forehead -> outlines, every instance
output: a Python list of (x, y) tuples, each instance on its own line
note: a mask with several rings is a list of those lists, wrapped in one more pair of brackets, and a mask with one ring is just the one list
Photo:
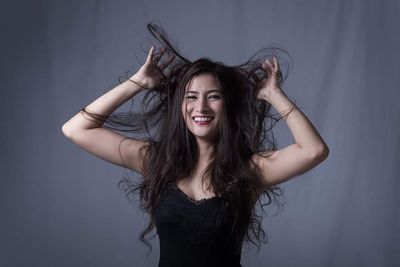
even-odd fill
[(191, 91), (202, 91), (217, 90), (221, 90), (221, 87), (219, 82), (217, 78), (212, 74), (208, 73), (204, 73), (193, 77), (186, 87), (186, 92)]

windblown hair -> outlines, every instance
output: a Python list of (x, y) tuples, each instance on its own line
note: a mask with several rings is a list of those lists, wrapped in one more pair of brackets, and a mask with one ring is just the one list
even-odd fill
[[(226, 210), (234, 219), (232, 231), (237, 249), (241, 249), (243, 241), (248, 240), (260, 249), (260, 242), (266, 243), (266, 235), (261, 225), (264, 207), (282, 195), (282, 189), (275, 185), (265, 189), (260, 172), (252, 160), (254, 153), (267, 158), (277, 147), (272, 128), (279, 120), (288, 114), (271, 114), (271, 103), (256, 98), (262, 81), (269, 76), (261, 67), (266, 58), (281, 53), (288, 55), (282, 48), (267, 48), (260, 50), (257, 54), (241, 65), (231, 66), (203, 57), (192, 62), (178, 53), (168, 40), (166, 32), (158, 24), (150, 23), (147, 30), (161, 43), (167, 54), (176, 56), (173, 61), (163, 72), (164, 78), (159, 86), (145, 91), (141, 104), (142, 110), (138, 113), (115, 113), (108, 116), (103, 116), (81, 109), (94, 119), (99, 120), (107, 127), (116, 130), (145, 134), (140, 138), (134, 138), (146, 141), (143, 171), (143, 179), (136, 183), (132, 179), (125, 177), (119, 183), (128, 195), (139, 190), (141, 209), (150, 215), (150, 223), (140, 234), (140, 240), (150, 247), (151, 252), (151, 246), (145, 236), (151, 232), (155, 225), (155, 209), (162, 193), (169, 183), (175, 183), (190, 176), (199, 158), (198, 148), (193, 134), (188, 130), (181, 112), (185, 89), (194, 77), (205, 73), (214, 75), (220, 83), (224, 102), (222, 125), (215, 143), (215, 150), (212, 156), (212, 160), (202, 177), (203, 181), (206, 176), (210, 178), (208, 189), (212, 189), (215, 194), (223, 197), (227, 203)], [(288, 63), (284, 77), (280, 72), (280, 85), (285, 80), (290, 68)], [(260, 203), (262, 215), (257, 214), (256, 203)], [(261, 203), (262, 195), (269, 200), (265, 203)], [(278, 56), (279, 61), (286, 60)], [(128, 131), (119, 127), (127, 127)]]

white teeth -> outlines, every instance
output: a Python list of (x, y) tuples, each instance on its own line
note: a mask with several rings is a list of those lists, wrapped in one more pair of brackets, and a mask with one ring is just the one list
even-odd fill
[(194, 120), (197, 121), (202, 121), (202, 122), (206, 121), (210, 121), (214, 118), (212, 117), (194, 117)]

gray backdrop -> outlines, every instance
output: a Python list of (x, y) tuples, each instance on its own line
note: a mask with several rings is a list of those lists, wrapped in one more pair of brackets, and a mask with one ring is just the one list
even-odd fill
[[(294, 66), (283, 88), (298, 104), (313, 123), (329, 146), (330, 154), (327, 160), (311, 171), (281, 185), (285, 188), (286, 206), (278, 215), (265, 217), (263, 224), (269, 235), (269, 243), (257, 254), (254, 248), (247, 249), (241, 258), (243, 266), (400, 266), (399, 182), (400, 124), (399, 85), (400, 1), (292, 1), (2, 1), (0, 5), (1, 35), (1, 107), (0, 266), (157, 266), (159, 256), (158, 237), (153, 238), (153, 253), (147, 256), (147, 248), (137, 239), (148, 218), (131, 204), (116, 184), (126, 173), (122, 168), (98, 159), (84, 151), (64, 137), (61, 131), (61, 126), (81, 108), (118, 84), (118, 77), (128, 70), (137, 70), (144, 58), (142, 48), (149, 49), (150, 40), (145, 25), (153, 19), (160, 21), (182, 53), (192, 60), (205, 55), (232, 65), (241, 63), (264, 45), (277, 44), (287, 49), (293, 57)], [(281, 120), (276, 133), (280, 148), (293, 141), (286, 124)]]

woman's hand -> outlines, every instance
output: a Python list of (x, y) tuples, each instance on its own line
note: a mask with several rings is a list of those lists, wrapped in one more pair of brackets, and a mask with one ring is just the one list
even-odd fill
[(280, 86), (279, 79), (281, 75), (281, 72), (279, 66), (278, 60), (274, 56), (271, 62), (268, 58), (262, 65), (262, 69), (266, 72), (268, 78), (261, 81), (260, 88), (259, 92), (258, 93), (257, 98), (265, 100), (269, 102), (270, 99), (273, 94), (281, 92), (282, 90)]
[(154, 55), (154, 47), (152, 46), (149, 51), (146, 61), (141, 67), (136, 74), (135, 74), (130, 78), (143, 85), (149, 89), (154, 88), (160, 85), (162, 80), (165, 78), (163, 71), (174, 59), (174, 55), (166, 57), (169, 58), (164, 62), (160, 60), (166, 53), (165, 48), (162, 48), (158, 54)]

